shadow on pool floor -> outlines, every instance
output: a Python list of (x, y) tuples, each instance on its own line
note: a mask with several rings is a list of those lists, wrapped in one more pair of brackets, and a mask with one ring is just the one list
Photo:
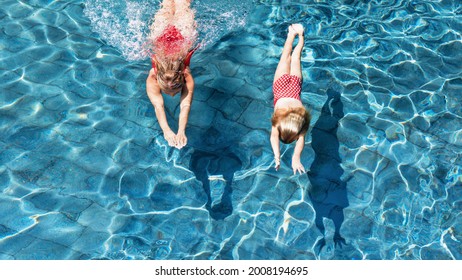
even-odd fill
[[(315, 224), (324, 236), (325, 236), (325, 229), (323, 222), (323, 218), (327, 218), (333, 221), (335, 226), (334, 241), (335, 245), (341, 246), (346, 244), (345, 240), (340, 234), (340, 228), (344, 220), (343, 209), (349, 205), (347, 195), (346, 182), (342, 181), (341, 177), (344, 171), (341, 166), (341, 159), (339, 153), (339, 142), (337, 136), (337, 131), (340, 119), (344, 116), (340, 93), (330, 88), (327, 92), (328, 97), (321, 111), (321, 115), (312, 130), (312, 147), (315, 153), (315, 158), (308, 173), (308, 176), (312, 186), (308, 191), (312, 203), (316, 213)], [(315, 244), (319, 252), (327, 244), (324, 237)]]
[[(209, 212), (212, 218), (218, 220), (223, 219), (230, 215), (233, 211), (232, 201), (231, 201), (233, 177), (235, 172), (241, 169), (242, 163), (238, 157), (227, 148), (223, 148), (212, 152), (201, 151), (196, 149), (191, 157), (190, 168), (194, 173), (197, 179), (202, 182), (202, 184), (204, 191), (207, 196), (207, 201), (206, 208)], [(216, 185), (212, 183), (218, 183)], [(213, 184), (211, 188), (211, 183)]]

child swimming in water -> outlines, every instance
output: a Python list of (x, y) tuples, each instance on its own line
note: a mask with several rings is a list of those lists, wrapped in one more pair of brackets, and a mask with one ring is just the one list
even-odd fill
[[(310, 114), (303, 105), (300, 98), (302, 81), (301, 66), (300, 60), (304, 42), (304, 27), (300, 24), (292, 24), (289, 28), (287, 38), (285, 42), (280, 60), (275, 73), (273, 85), (274, 101), (274, 113), (272, 117), (272, 127), (270, 140), (275, 159), (275, 167), (277, 171), (280, 166), (280, 153), (279, 140), (287, 144), (296, 141), (292, 161), (292, 168), (295, 175), (298, 171), (301, 174), (306, 171), (301, 163), (300, 158), (305, 142), (305, 135), (308, 130), (311, 118)], [(298, 42), (292, 53), (292, 44), (298, 34)]]
[[(194, 17), (194, 13), (190, 7), (190, 0), (163, 0), (160, 10), (156, 14), (151, 28), (151, 40), (153, 44), (153, 50), (154, 54), (151, 56), (152, 66), (146, 81), (146, 86), (147, 94), (155, 109), (156, 116), (165, 138), (169, 145), (180, 149), (187, 144), (187, 139), (185, 131), (189, 116), (194, 90), (194, 80), (189, 67), (191, 57), (195, 50), (194, 46), (197, 38), (196, 23)], [(167, 95), (174, 96), (181, 92), (179, 121), (177, 135), (172, 131), (168, 124), (165, 112), (162, 92)]]

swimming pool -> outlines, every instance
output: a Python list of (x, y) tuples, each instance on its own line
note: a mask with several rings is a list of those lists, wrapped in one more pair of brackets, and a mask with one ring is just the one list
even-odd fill
[[(242, 1), (239, 5), (228, 1), (194, 1), (204, 47), (193, 56), (192, 65), (196, 88), (188, 129), (188, 146), (179, 151), (166, 146), (145, 91), (145, 80), (150, 64), (143, 54), (143, 35), (160, 1), (102, 1), (4, 0), (0, 10), (0, 88), (0, 259), (462, 259), (462, 117), (460, 92), (462, 88), (462, 6), (460, 1), (411, 1), (407, 0), (361, 1)], [(303, 56), (303, 100), (314, 116), (301, 162), (310, 170), (304, 175), (293, 176), (289, 167), (293, 146), (284, 146), (281, 170), (274, 172), (269, 137), (272, 102), (271, 83), (285, 37), (288, 23), (303, 22), (306, 41)], [(166, 109), (171, 118), (178, 115), (178, 98), (166, 98)]]

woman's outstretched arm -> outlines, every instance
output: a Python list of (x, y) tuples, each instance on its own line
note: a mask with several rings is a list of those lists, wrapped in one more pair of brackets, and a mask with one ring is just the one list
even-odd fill
[(177, 143), (177, 148), (180, 149), (187, 144), (187, 138), (185, 134), (185, 130), (188, 122), (190, 110), (194, 92), (194, 80), (189, 68), (188, 66), (185, 70), (185, 86), (184, 86), (181, 94), (180, 109), (178, 132), (176, 137)]
[(146, 81), (146, 88), (147, 94), (151, 102), (154, 107), (156, 116), (159, 124), (163, 132), (164, 138), (168, 142), (169, 146), (177, 146), (175, 134), (171, 129), (168, 124), (164, 107), (164, 101), (161, 93), (160, 88), (155, 79), (154, 75), (154, 71), (152, 68)]

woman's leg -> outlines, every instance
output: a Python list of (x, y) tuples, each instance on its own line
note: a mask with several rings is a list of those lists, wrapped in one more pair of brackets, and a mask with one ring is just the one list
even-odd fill
[(179, 9), (183, 7), (188, 9), (190, 8), (191, 0), (174, 0), (175, 4), (177, 7), (177, 9)]
[(190, 5), (191, 0), (174, 0), (175, 10), (175, 20), (174, 24), (180, 31), (180, 32), (188, 41), (186, 45), (188, 45), (186, 51), (187, 51), (192, 47), (196, 40), (198, 35), (197, 30), (196, 31), (197, 25), (195, 19), (195, 15), (194, 10), (191, 9)]
[(295, 30), (290, 25), (289, 27), (288, 34), (283, 49), (275, 74), (273, 83), (283, 75), (286, 74), (290, 74), (291, 63), (292, 57), (291, 59), (292, 47), (296, 34)]
[(295, 30), (299, 37), (298, 42), (296, 46), (293, 51), (292, 56), (290, 68), (290, 74), (293, 75), (297, 76), (302, 79), (301, 66), (301, 53), (304, 46), (304, 37), (303, 33), (304, 29), (302, 25), (300, 24), (293, 24), (292, 27)]
[(162, 33), (166, 28), (173, 21), (175, 14), (175, 1), (173, 0), (163, 0), (160, 8), (156, 13), (154, 17), (154, 20), (150, 28), (151, 32), (151, 39), (153, 40), (162, 34)]
[(173, 0), (163, 0), (160, 8), (155, 15), (154, 22), (157, 22), (157, 24), (168, 21), (172, 20), (175, 14), (175, 1)]

